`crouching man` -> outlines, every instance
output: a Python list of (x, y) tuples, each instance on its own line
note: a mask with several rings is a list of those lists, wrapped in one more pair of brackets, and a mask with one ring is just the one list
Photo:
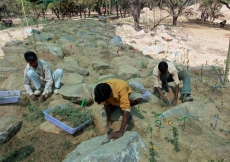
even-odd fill
[(111, 124), (111, 115), (112, 109), (119, 105), (123, 113), (122, 124), (121, 122), (120, 130), (115, 132), (112, 132), (109, 136), (110, 140), (112, 138), (116, 139), (121, 137), (122, 136), (123, 136), (126, 125), (129, 120), (130, 116), (131, 106), (133, 106), (138, 104), (142, 101), (142, 97), (141, 93), (133, 92), (131, 88), (126, 81), (118, 79), (112, 79), (105, 81), (105, 83), (101, 83), (96, 86), (94, 92), (95, 98), (95, 102), (99, 103), (97, 104), (103, 103), (107, 118), (107, 128), (110, 128)]
[[(58, 95), (58, 90), (60, 87), (61, 80), (63, 75), (63, 70), (61, 69), (56, 69), (53, 73), (50, 66), (47, 62), (42, 60), (38, 60), (37, 55), (33, 52), (29, 51), (24, 54), (24, 57), (27, 63), (27, 65), (24, 71), (24, 86), (27, 92), (32, 100), (36, 100), (36, 96), (39, 96), (39, 101), (44, 101), (46, 95), (47, 95), (53, 91), (52, 87), (54, 82), (54, 93)], [(31, 83), (32, 81), (36, 90), (33, 92), (31, 88)]]
[(178, 95), (179, 89), (179, 84), (181, 79), (183, 82), (183, 86), (181, 89), (180, 93), (181, 95), (180, 100), (182, 100), (182, 102), (193, 101), (193, 98), (191, 97), (190, 84), (190, 76), (188, 71), (184, 70), (178, 72), (174, 64), (168, 61), (167, 62), (163, 61), (162, 61), (155, 67), (153, 71), (154, 85), (155, 89), (154, 89), (166, 103), (169, 103), (168, 99), (165, 97), (164, 92), (169, 92), (169, 89), (168, 82), (170, 82), (174, 81), (175, 85), (174, 96), (174, 98), (171, 103), (174, 105), (177, 105)]

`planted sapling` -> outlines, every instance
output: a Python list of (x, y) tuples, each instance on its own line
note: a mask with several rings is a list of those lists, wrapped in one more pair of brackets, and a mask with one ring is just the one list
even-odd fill
[(161, 120), (157, 119), (159, 120), (155, 120), (155, 123), (158, 124), (159, 129), (160, 129), (162, 124)]
[(181, 151), (180, 150), (179, 148), (178, 135), (178, 129), (175, 127), (173, 127), (173, 135), (174, 141), (173, 142), (174, 146), (174, 150), (177, 152)]
[(185, 121), (186, 117), (190, 122), (190, 118), (187, 116), (185, 116), (179, 120), (180, 122), (184, 121), (183, 130), (184, 132), (185, 128)]
[(152, 138), (153, 140), (152, 135), (152, 131), (153, 131), (152, 127), (150, 127), (151, 137), (151, 142), (149, 142), (150, 146), (149, 151), (150, 157), (149, 161), (152, 162), (156, 162), (156, 157), (158, 153), (156, 150), (156, 146), (153, 145)]

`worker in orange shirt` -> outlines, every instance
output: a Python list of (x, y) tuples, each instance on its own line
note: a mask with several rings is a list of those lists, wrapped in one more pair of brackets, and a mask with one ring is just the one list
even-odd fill
[(141, 93), (133, 92), (131, 88), (127, 82), (123, 80), (119, 79), (111, 79), (109, 80), (108, 80), (103, 83), (98, 84), (95, 88), (94, 92), (95, 98), (95, 102), (99, 103), (97, 104), (103, 103), (107, 118), (107, 128), (110, 128), (111, 124), (111, 114), (112, 108), (113, 110), (115, 106), (120, 106), (120, 107), (123, 112), (123, 116), (121, 125), (120, 130), (112, 133), (109, 136), (110, 139), (113, 138), (117, 139), (123, 136), (126, 125), (129, 120), (130, 116), (131, 106), (137, 105), (141, 102), (143, 98)]

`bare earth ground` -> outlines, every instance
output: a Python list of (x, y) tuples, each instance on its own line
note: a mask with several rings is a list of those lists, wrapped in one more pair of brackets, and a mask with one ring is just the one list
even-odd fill
[[(194, 80), (197, 76), (192, 73), (191, 84), (192, 94), (196, 102), (201, 104), (199, 120), (192, 119), (187, 125), (184, 132), (178, 119), (171, 119), (174, 126), (178, 127), (179, 133), (179, 139), (181, 151), (177, 154), (173, 149), (173, 145), (166, 141), (164, 137), (172, 138), (172, 132), (170, 126), (164, 123), (161, 129), (155, 126), (155, 120), (154, 113), (160, 113), (173, 107), (162, 107), (158, 104), (141, 104), (139, 110), (135, 106), (133, 109), (134, 123), (141, 123), (144, 130), (145, 123), (149, 123), (153, 130), (153, 144), (157, 147), (158, 157), (158, 161), (171, 162), (205, 162), (211, 160), (225, 159), (225, 161), (230, 161), (230, 135), (220, 131), (219, 129), (222, 128), (227, 131), (230, 131), (230, 126), (229, 89), (229, 82), (226, 88), (212, 93), (213, 82), (208, 77), (204, 79), (203, 83), (198, 82), (198, 88), (196, 88)], [(74, 135), (70, 135), (64, 131), (60, 131), (59, 134), (49, 133), (44, 132), (39, 129), (40, 122), (44, 121), (43, 116), (34, 121), (25, 121), (22, 115), (24, 113), (29, 114), (28, 107), (29, 99), (24, 95), (22, 95), (19, 104), (6, 105), (0, 106), (0, 117), (13, 115), (18, 118), (24, 120), (23, 126), (20, 131), (8, 142), (0, 147), (0, 157), (5, 154), (9, 154), (12, 150), (16, 150), (23, 146), (28, 145), (34, 146), (35, 151), (23, 161), (47, 161), (62, 161), (66, 154), (70, 153), (79, 143), (98, 135), (93, 128), (87, 128), (82, 130)], [(194, 67), (206, 64), (212, 65), (214, 60), (217, 59), (222, 61), (226, 59), (230, 33), (229, 25), (224, 29), (218, 29), (218, 24), (212, 24), (208, 22), (201, 24), (199, 20), (191, 20), (189, 21), (185, 18), (179, 18), (177, 27), (170, 26), (172, 19), (168, 18), (162, 23), (168, 28), (177, 30), (179, 36), (186, 38), (185, 44), (193, 49), (189, 53), (189, 66)], [(139, 131), (147, 147), (151, 139), (151, 133), (141, 133), (142, 130), (137, 130), (132, 123), (128, 125), (127, 130)], [(46, 101), (38, 106), (39, 110), (47, 107), (51, 101), (63, 98), (59, 95), (53, 96)], [(211, 130), (209, 127), (213, 120), (214, 114), (220, 114), (220, 118), (216, 130)], [(126, 42), (130, 42), (129, 32), (117, 29), (117, 34), (123, 38)], [(148, 150), (143, 150), (140, 162), (147, 162), (149, 158)], [(169, 53), (155, 55), (154, 58), (161, 59), (166, 57), (172, 57)], [(150, 90), (153, 85), (152, 80), (144, 80), (145, 86)], [(140, 51), (145, 46), (140, 42), (136, 44), (131, 44)], [(120, 121), (115, 121), (112, 126), (115, 130), (120, 127)], [(166, 95), (170, 100), (173, 96), (172, 91)], [(150, 18), (153, 11), (148, 11)], [(2, 78), (0, 81), (1, 84), (6, 78)], [(176, 62), (180, 62), (180, 58), (176, 58)], [(102, 112), (101, 108), (94, 111)], [(182, 103), (179, 100), (178, 105)], [(92, 107), (97, 106), (94, 103)], [(205, 116), (207, 112), (209, 116)]]

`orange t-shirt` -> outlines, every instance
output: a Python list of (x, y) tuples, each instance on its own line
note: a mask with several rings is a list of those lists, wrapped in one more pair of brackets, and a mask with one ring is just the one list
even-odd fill
[(130, 87), (126, 81), (119, 79), (108, 79), (110, 80), (106, 80), (105, 83), (109, 84), (112, 90), (112, 96), (110, 97), (104, 102), (103, 103), (105, 106), (110, 104), (116, 106), (120, 105), (120, 107), (123, 111), (127, 109), (130, 109), (130, 106), (129, 95), (132, 91)]

